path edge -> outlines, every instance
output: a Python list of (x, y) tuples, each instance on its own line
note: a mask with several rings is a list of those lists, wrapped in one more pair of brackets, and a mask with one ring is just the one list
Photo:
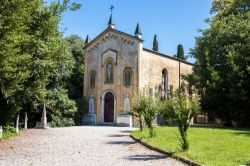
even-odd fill
[(172, 158), (173, 158), (184, 163), (188, 164), (190, 166), (205, 166), (203, 165), (188, 159), (178, 156), (177, 156), (173, 154), (158, 148), (148, 144), (139, 139), (134, 137), (134, 136), (130, 134), (130, 137), (135, 141), (138, 143), (139, 143), (151, 150), (153, 150), (160, 153)]

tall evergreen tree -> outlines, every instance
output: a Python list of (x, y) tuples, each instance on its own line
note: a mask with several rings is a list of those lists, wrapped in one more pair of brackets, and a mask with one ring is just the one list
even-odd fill
[(187, 59), (184, 54), (184, 49), (182, 44), (178, 44), (177, 49), (177, 53), (176, 57), (180, 59), (185, 60)]
[(154, 37), (153, 46), (153, 51), (154, 51), (158, 52), (158, 48), (159, 50), (158, 45), (157, 35), (155, 33)]

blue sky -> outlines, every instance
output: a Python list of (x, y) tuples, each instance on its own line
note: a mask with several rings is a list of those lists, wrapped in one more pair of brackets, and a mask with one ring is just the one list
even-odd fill
[[(143, 33), (142, 37), (144, 40), (144, 47), (147, 48), (152, 49), (153, 36), (157, 33), (159, 44), (159, 52), (170, 55), (176, 54), (177, 45), (180, 43), (184, 45), (185, 54), (188, 54), (190, 48), (193, 48), (195, 44), (195, 37), (199, 36), (198, 29), (208, 28), (208, 25), (203, 21), (207, 18), (212, 17), (209, 13), (211, 6), (213, 0), (74, 0), (71, 2), (76, 2), (82, 4), (81, 10), (75, 11), (68, 11), (64, 14), (61, 27), (64, 31), (65, 36), (73, 34), (76, 34), (84, 38), (89, 34), (92, 39), (106, 29), (110, 13), (109, 6), (114, 5), (113, 15), (117, 29), (130, 34), (134, 34), (137, 22), (139, 22)], [(194, 62), (192, 58), (187, 61)]]

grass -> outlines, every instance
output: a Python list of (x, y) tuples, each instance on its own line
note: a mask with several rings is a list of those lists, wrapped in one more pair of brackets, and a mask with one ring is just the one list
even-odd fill
[(152, 138), (149, 138), (147, 128), (143, 132), (137, 131), (133, 131), (132, 135), (151, 145), (159, 148), (168, 152), (174, 153), (175, 155), (190, 159), (191, 160), (203, 164), (207, 166), (238, 166), (244, 164), (250, 164), (250, 129), (244, 129), (210, 128), (206, 128), (190, 127), (188, 131), (188, 135), (190, 146), (189, 150), (185, 152), (180, 150), (179, 135), (178, 129), (175, 127), (155, 127), (156, 137)]
[(9, 138), (14, 136), (17, 135), (17, 134), (14, 127), (10, 126), (6, 126), (6, 128), (5, 126), (2, 134), (2, 140), (6, 140), (9, 139)]
[(14, 136), (18, 134), (12, 132), (6, 131), (7, 132), (3, 132), (3, 138), (2, 136), (3, 139), (1, 140), (5, 140), (9, 139), (9, 138)]

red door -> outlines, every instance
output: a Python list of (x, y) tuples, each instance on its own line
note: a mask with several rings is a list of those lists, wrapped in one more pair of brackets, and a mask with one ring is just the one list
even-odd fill
[(110, 92), (108, 92), (105, 96), (104, 111), (104, 122), (114, 122), (114, 97), (112, 93)]

